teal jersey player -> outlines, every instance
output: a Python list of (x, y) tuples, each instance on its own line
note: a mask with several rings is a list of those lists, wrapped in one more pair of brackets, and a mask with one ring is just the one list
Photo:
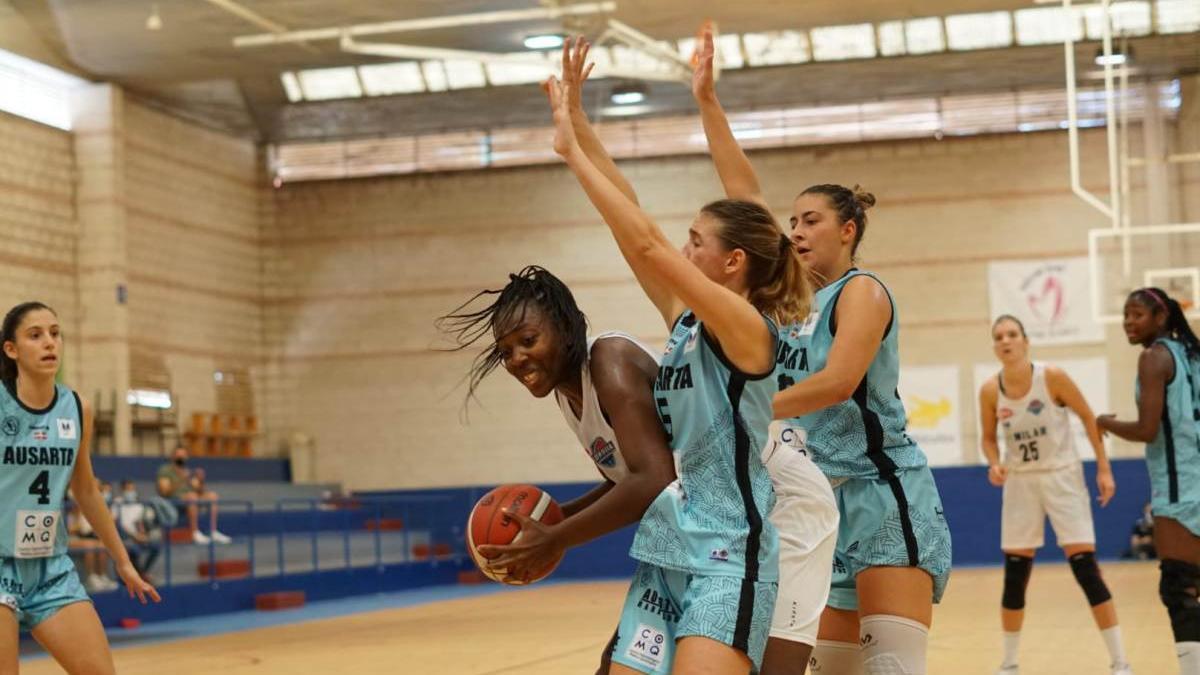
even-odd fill
[(1146, 460), (1152, 486), (1151, 505), (1154, 522), (1154, 543), (1160, 562), (1159, 596), (1169, 615), (1180, 673), (1200, 673), (1200, 605), (1196, 601), (1200, 586), (1200, 511), (1200, 411), (1194, 389), (1200, 369), (1200, 341), (1192, 329), (1179, 303), (1158, 287), (1135, 289), (1126, 299), (1123, 312), (1123, 327), (1129, 343), (1143, 348), (1138, 360), (1136, 385), (1137, 420), (1123, 421), (1110, 414), (1098, 416), (1096, 426), (1121, 438), (1146, 444)]
[[(862, 381), (851, 399), (793, 418), (792, 423), (806, 430), (806, 445), (815, 462), (829, 478), (867, 478), (880, 476), (882, 464), (894, 465), (896, 471), (920, 468), (927, 465), (925, 455), (906, 433), (906, 413), (898, 392), (899, 368), (899, 329), (895, 306), (892, 301), (892, 319)], [(777, 360), (777, 379), (780, 391), (825, 368), (836, 334), (836, 308), (842, 290), (849, 281), (858, 276), (870, 277), (886, 288), (874, 274), (853, 268), (817, 292), (812, 313), (803, 323), (788, 327), (783, 332)]]
[(27, 628), (67, 672), (113, 672), (112, 658), (103, 628), (67, 552), (67, 536), (62, 512), (69, 485), (75, 502), (104, 545), (130, 596), (160, 600), (154, 588), (139, 576), (128, 557), (92, 472), (87, 443), (92, 424), (90, 408), (70, 389), (56, 382), (63, 351), (62, 331), (57, 315), (43, 303), (25, 302), (9, 310), (0, 327), (0, 581), (0, 651), (0, 663), (18, 663), (18, 630)]
[(923, 451), (906, 434), (906, 414), (898, 393), (899, 367), (898, 314), (886, 286), (873, 274), (852, 268), (817, 292), (813, 311), (802, 324), (786, 327), (777, 360), (777, 382), (781, 392), (827, 368), (829, 355), (837, 335), (837, 305), (848, 282), (864, 276), (883, 290), (892, 312), (866, 371), (848, 399), (792, 418), (791, 423), (803, 430), (806, 446), (815, 462), (834, 483), (841, 516), (829, 605), (839, 609), (856, 610), (858, 605), (856, 578), (861, 571), (874, 567), (909, 566), (924, 570), (933, 578), (933, 601), (939, 601), (950, 575), (950, 539), (940, 499)]
[[(1165, 385), (1159, 427), (1152, 440), (1146, 444), (1145, 455), (1151, 482), (1151, 502), (1153, 514), (1172, 518), (1178, 521), (1194, 534), (1200, 535), (1200, 414), (1195, 405), (1193, 365), (1195, 360), (1189, 357), (1184, 344), (1177, 340), (1163, 337), (1155, 342), (1167, 349), (1173, 362), (1173, 376)], [(1143, 393), (1140, 377), (1135, 384), (1135, 397), (1140, 403)]]
[(73, 473), (82, 435), (83, 421), (82, 408), (78, 396), (67, 387), (57, 384), (49, 407), (36, 410), (23, 404), (9, 385), (0, 389), (0, 467), (0, 493), (6, 496), (0, 500), (0, 557), (23, 559), (47, 557), (66, 553), (67, 537), (62, 510), (67, 489)]
[[(776, 389), (770, 371), (760, 375), (744, 374), (727, 361), (719, 346), (692, 312), (687, 311), (679, 318), (667, 342), (654, 391), (659, 414), (675, 456), (678, 479), (650, 505), (636, 533), (631, 554), (636, 559), (665, 568), (696, 574), (736, 577), (750, 581), (777, 581), (778, 536), (767, 517), (775, 503), (770, 478), (760, 458), (770, 417), (770, 403)], [(774, 335), (774, 324), (764, 318)]]
[(566, 66), (569, 49), (564, 49), (564, 84), (552, 77), (546, 84), (556, 126), (554, 146), (604, 220), (629, 267), (671, 334), (671, 347), (656, 378), (655, 394), (663, 429), (670, 438), (679, 478), (658, 495), (644, 514), (631, 552), (639, 561), (610, 650), (612, 664), (643, 673), (695, 672), (744, 673), (762, 666), (777, 593), (777, 533), (766, 521), (774, 490), (761, 459), (772, 402), (770, 396), (777, 339), (772, 321), (792, 324), (808, 313), (812, 288), (799, 256), (768, 209), (752, 201), (729, 199), (705, 204), (692, 222), (682, 250), (669, 242), (659, 227), (638, 205), (635, 194), (582, 116), (571, 114), (583, 79), (578, 69)]

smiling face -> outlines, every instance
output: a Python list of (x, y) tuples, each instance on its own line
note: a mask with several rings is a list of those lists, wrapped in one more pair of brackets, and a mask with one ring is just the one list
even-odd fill
[(993, 326), (992, 333), (994, 353), (1001, 362), (1007, 365), (1024, 363), (1027, 359), (1028, 351), (1028, 340), (1018, 323), (1010, 319), (1001, 319)]
[(51, 310), (38, 308), (28, 311), (21, 319), (11, 339), (4, 342), (3, 347), (6, 355), (17, 363), (18, 373), (27, 376), (54, 378), (60, 365), (63, 346), (61, 331), (57, 316)]
[(790, 220), (791, 227), (790, 236), (802, 260), (812, 269), (828, 281), (835, 279), (851, 264), (856, 227), (853, 221), (841, 222), (835, 208), (826, 195), (818, 193), (807, 193), (799, 195), (793, 204), (793, 214)]
[(1167, 312), (1162, 308), (1155, 305), (1146, 303), (1141, 297), (1135, 294), (1130, 296), (1125, 303), (1123, 327), (1130, 344), (1140, 344), (1148, 346), (1163, 333), (1167, 319)]
[(566, 378), (568, 368), (565, 342), (556, 327), (543, 310), (531, 302), (513, 309), (509, 319), (496, 326), (496, 348), (505, 369), (526, 387), (533, 396), (540, 398), (547, 396)]

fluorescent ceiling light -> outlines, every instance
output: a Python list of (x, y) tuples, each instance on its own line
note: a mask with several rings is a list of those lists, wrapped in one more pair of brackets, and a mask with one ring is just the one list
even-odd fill
[(1106, 56), (1102, 51), (1101, 51), (1096, 54), (1095, 61), (1096, 65), (1101, 66), (1109, 65), (1116, 66), (1124, 65), (1128, 60), (1125, 54), (1117, 52)]
[(611, 96), (612, 103), (619, 105), (631, 105), (640, 103), (644, 101), (646, 97), (644, 93), (639, 91), (625, 91), (623, 92), (614, 92)]
[(634, 105), (644, 102), (647, 96), (647, 90), (644, 84), (636, 82), (626, 82), (614, 86), (611, 91), (610, 99), (613, 104), (620, 106)]
[(562, 34), (539, 34), (525, 37), (523, 41), (524, 46), (530, 50), (535, 50), (554, 49), (562, 46), (565, 38)]
[(650, 112), (652, 111), (652, 107), (648, 105), (626, 105), (622, 106), (611, 106), (600, 109), (601, 117), (625, 117), (634, 116)]

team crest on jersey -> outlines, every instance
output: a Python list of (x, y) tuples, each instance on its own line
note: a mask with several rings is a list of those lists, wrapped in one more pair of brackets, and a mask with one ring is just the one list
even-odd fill
[(1006, 420), (1012, 417), (1014, 413), (1012, 409), (1005, 407), (1001, 407), (998, 412), (998, 418), (1001, 420)]
[(698, 341), (700, 330), (693, 326), (688, 336), (684, 349), (684, 353), (688, 353), (694, 350)]
[(6, 416), (0, 426), (0, 430), (2, 430), (5, 435), (14, 436), (18, 434), (20, 430), (20, 422), (18, 418), (14, 416)]
[(597, 437), (592, 442), (588, 450), (591, 457), (596, 464), (611, 468), (615, 465), (615, 444), (601, 437)]
[(676, 346), (677, 342), (673, 339), (669, 339), (664, 349), (663, 357), (669, 356), (674, 350)]
[(722, 548), (720, 549), (713, 549), (710, 553), (710, 560), (725, 562), (729, 561), (729, 553), (727, 549)]
[(44, 441), (48, 440), (49, 428), (48, 426), (32, 426), (30, 429), (33, 440)]
[(1039, 415), (1046, 405), (1038, 399), (1034, 399), (1027, 405), (1027, 411), (1035, 415)]
[(70, 418), (58, 418), (57, 422), (58, 438), (66, 440), (75, 439), (77, 435), (75, 420)]

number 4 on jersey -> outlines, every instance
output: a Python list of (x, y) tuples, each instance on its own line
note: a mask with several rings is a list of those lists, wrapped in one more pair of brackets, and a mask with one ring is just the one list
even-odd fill
[(38, 502), (39, 505), (45, 505), (50, 503), (49, 494), (50, 494), (49, 477), (49, 470), (43, 470), (36, 477), (29, 487), (29, 494), (35, 495), (39, 497)]

